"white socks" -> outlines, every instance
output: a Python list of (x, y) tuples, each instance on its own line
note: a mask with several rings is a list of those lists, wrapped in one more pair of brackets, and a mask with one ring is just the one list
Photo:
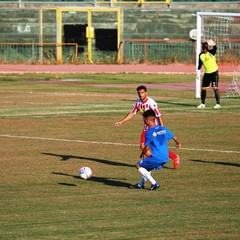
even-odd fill
[(143, 176), (142, 176), (139, 182), (140, 187), (141, 186), (145, 186), (144, 185), (147, 180), (147, 178), (146, 178)]
[(144, 183), (147, 181), (145, 180), (149, 180), (153, 186), (156, 182), (152, 176), (151, 177), (151, 173), (144, 168), (142, 167), (141, 167), (137, 170), (141, 173), (142, 177), (139, 184), (142, 185), (144, 185), (140, 183)]

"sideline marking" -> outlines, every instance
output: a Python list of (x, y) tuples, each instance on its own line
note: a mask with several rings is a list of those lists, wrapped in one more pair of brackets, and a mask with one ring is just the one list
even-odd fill
[[(138, 146), (138, 144), (123, 143), (105, 142), (90, 141), (82, 140), (61, 139), (55, 138), (36, 137), (20, 136), (12, 135), (8, 135), (0, 134), (0, 137), (14, 138), (23, 139), (43, 140), (51, 141), (68, 142), (86, 143), (91, 144), (100, 144), (109, 145), (128, 146)], [(208, 149), (204, 149), (186, 148), (181, 148), (182, 150), (195, 151), (203, 151), (212, 152), (225, 153), (229, 153), (240, 154), (240, 151), (219, 150)], [(169, 147), (172, 148), (174, 147)]]

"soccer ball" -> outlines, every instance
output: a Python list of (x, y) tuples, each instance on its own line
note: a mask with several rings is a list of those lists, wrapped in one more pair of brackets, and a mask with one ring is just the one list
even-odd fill
[(84, 179), (88, 179), (91, 178), (92, 174), (92, 170), (88, 167), (82, 167), (81, 169), (80, 167), (79, 173), (80, 177)]

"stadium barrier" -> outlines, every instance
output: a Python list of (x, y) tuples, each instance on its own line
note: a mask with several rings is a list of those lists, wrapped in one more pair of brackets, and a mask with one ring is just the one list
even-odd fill
[[(169, 40), (151, 39), (123, 39), (119, 47), (120, 55), (120, 63), (126, 64), (143, 63), (161, 64), (176, 63), (195, 63), (195, 42), (184, 39), (173, 39)], [(82, 52), (77, 43), (64, 43), (60, 44), (54, 43), (0, 43), (0, 63), (17, 63), (40, 64), (56, 64), (61, 63), (66, 64), (70, 63), (75, 64), (84, 64), (89, 63), (87, 51)], [(112, 51), (101, 51), (93, 49), (92, 56), (93, 54), (93, 63), (117, 63), (116, 58), (118, 52)], [(233, 41), (231, 44), (234, 53), (218, 60), (219, 63), (240, 64), (240, 41)], [(61, 54), (57, 54), (59, 50)]]
[[(125, 39), (122, 41), (121, 52), (121, 63), (155, 63), (159, 64), (176, 63), (195, 63), (196, 46), (196, 42), (185, 39), (129, 39)], [(223, 42), (218, 42), (219, 52), (224, 50), (228, 52), (218, 58), (218, 63), (239, 64), (240, 62), (240, 39), (231, 39), (231, 49), (229, 49), (229, 43)]]
[[(57, 43), (0, 43), (0, 63), (19, 63), (42, 64), (66, 63), (76, 63), (78, 56), (78, 44), (74, 43), (63, 43), (59, 44)], [(59, 59), (57, 52), (61, 50), (61, 54)]]
[(163, 40), (157, 39), (125, 39), (122, 41), (121, 58), (121, 62), (124, 63), (172, 63), (180, 62), (182, 63), (186, 62), (187, 63), (194, 63), (195, 59), (195, 46), (194, 42), (186, 39), (161, 39)]
[[(194, 63), (194, 45), (191, 41), (175, 39), (170, 41), (153, 39), (124, 39), (119, 47), (121, 58), (120, 63), (162, 63), (183, 62)], [(78, 50), (78, 44), (72, 43), (64, 43), (60, 44), (54, 43), (0, 43), (0, 63), (18, 63), (41, 64), (74, 63), (88, 63), (87, 55)], [(116, 52), (107, 52), (99, 53), (99, 51), (93, 51), (93, 55), (94, 63), (116, 63)], [(61, 49), (61, 54), (59, 58), (57, 52)]]

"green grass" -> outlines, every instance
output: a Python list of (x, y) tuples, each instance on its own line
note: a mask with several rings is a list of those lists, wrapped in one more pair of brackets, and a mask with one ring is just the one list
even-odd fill
[[(151, 83), (191, 82), (194, 76), (183, 75), (99, 74), (69, 75), (39, 75), (29, 75), (0, 76), (0, 91), (1, 95), (0, 122), (1, 156), (0, 239), (7, 240), (18, 239), (22, 240), (43, 239), (83, 239), (120, 240), (124, 239), (175, 240), (183, 239), (212, 240), (238, 240), (240, 235), (239, 199), (239, 166), (240, 149), (239, 126), (240, 109), (239, 99), (225, 99), (222, 92), (222, 108), (217, 110), (210, 108), (215, 102), (209, 90), (207, 101), (207, 108), (203, 110), (195, 109), (200, 100), (194, 99), (194, 91), (151, 88)], [(135, 87), (122, 88), (116, 87), (76, 85), (51, 83), (50, 79), (59, 82), (65, 78), (92, 84), (109, 83), (117, 84), (122, 83), (149, 84), (149, 95), (157, 100), (163, 116), (164, 122), (179, 138), (183, 149), (175, 150), (173, 142), (168, 145), (181, 156), (181, 164), (179, 170), (173, 170), (171, 159), (164, 169), (153, 172), (153, 176), (161, 183), (161, 187), (156, 191), (128, 189), (129, 185), (137, 182), (140, 176), (134, 166), (140, 155), (138, 144), (143, 125), (139, 115), (119, 128), (113, 127), (114, 123), (125, 115), (132, 107), (137, 97)], [(89, 180), (79, 179), (78, 170), (83, 166), (89, 166), (93, 171), (93, 177)], [(222, 81), (229, 81), (228, 76)]]

